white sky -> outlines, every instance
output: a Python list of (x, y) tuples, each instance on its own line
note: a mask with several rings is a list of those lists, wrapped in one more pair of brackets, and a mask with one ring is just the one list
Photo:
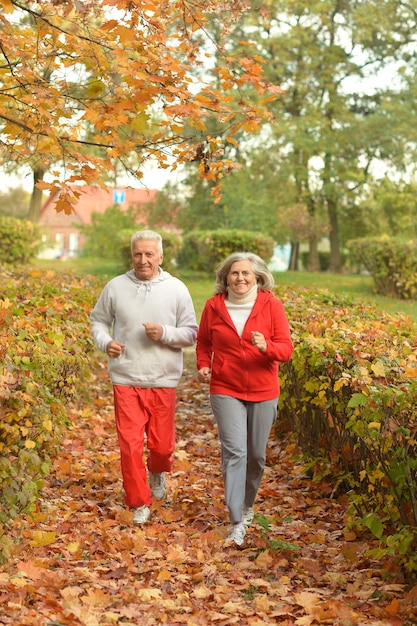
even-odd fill
[[(117, 187), (123, 187), (127, 186), (136, 188), (140, 188), (143, 184), (150, 189), (156, 189), (160, 190), (169, 179), (174, 183), (180, 179), (181, 173), (179, 169), (172, 173), (169, 169), (161, 169), (154, 166), (150, 166), (144, 169), (144, 177), (141, 182), (132, 177), (122, 180), (121, 176)], [(6, 174), (0, 167), (0, 174), (1, 188), (3, 191), (21, 186), (27, 191), (31, 192), (33, 188), (33, 179), (31, 171), (18, 175), (14, 174), (12, 175)], [(47, 174), (44, 180), (48, 180)]]

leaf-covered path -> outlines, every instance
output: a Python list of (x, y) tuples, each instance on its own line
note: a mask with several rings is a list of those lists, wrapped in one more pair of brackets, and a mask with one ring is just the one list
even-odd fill
[(111, 390), (105, 370), (97, 374), (87, 403), (69, 408), (70, 428), (34, 517), (16, 521), (14, 528), (16, 543), (14, 554), (0, 570), (0, 624), (17, 626), (208, 625), (260, 626), (269, 624), (306, 626), (320, 624), (341, 625), (403, 626), (416, 623), (416, 590), (404, 587), (400, 574), (365, 556), (370, 544), (344, 529), (345, 504), (332, 500), (328, 485), (313, 483), (305, 476), (291, 440), (271, 437), (266, 471), (256, 506), (258, 520), (249, 530), (243, 549), (223, 548), (227, 525), (220, 474), (219, 446), (205, 388), (196, 383), (191, 358), (178, 390), (177, 445), (174, 472), (168, 476), (168, 499), (153, 506), (151, 522), (141, 527), (132, 525), (132, 515), (123, 505), (117, 441), (114, 425)]

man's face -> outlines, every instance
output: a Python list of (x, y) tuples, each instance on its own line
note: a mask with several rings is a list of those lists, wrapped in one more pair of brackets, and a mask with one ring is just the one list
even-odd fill
[(157, 241), (151, 240), (137, 240), (133, 242), (132, 251), (132, 258), (136, 277), (140, 280), (145, 281), (151, 280), (157, 276), (159, 267), (162, 263), (163, 255), (159, 251)]

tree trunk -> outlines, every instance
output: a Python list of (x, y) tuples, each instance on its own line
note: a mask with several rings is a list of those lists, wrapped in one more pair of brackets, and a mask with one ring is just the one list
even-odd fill
[(298, 271), (299, 249), (299, 243), (297, 242), (291, 242), (291, 249), (289, 263), (288, 270), (293, 271)]
[(319, 272), (321, 268), (320, 267), (320, 263), (318, 251), (318, 236), (312, 235), (309, 240), (309, 252), (307, 266), (307, 271), (314, 272)]
[(330, 232), (329, 236), (330, 242), (330, 271), (334, 273), (342, 273), (342, 261), (340, 251), (337, 210), (336, 202), (328, 199), (327, 201), (328, 207), (328, 212), (330, 228)]
[(42, 181), (45, 173), (45, 169), (38, 167), (33, 170), (34, 185), (31, 197), (28, 216), (28, 220), (34, 223), (38, 223), (40, 216), (40, 212), (42, 205), (42, 197), (43, 193), (42, 190), (37, 187), (37, 182)]

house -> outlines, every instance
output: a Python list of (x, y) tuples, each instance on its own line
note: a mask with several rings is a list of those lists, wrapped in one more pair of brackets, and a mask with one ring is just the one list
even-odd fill
[(157, 194), (157, 190), (139, 189), (128, 188), (106, 189), (86, 185), (81, 188), (83, 192), (80, 196), (75, 207), (75, 212), (69, 215), (62, 212), (56, 212), (55, 207), (59, 194), (58, 192), (50, 196), (43, 205), (40, 212), (39, 224), (44, 232), (43, 238), (45, 246), (40, 256), (44, 258), (55, 258), (65, 256), (76, 256), (82, 248), (85, 242), (85, 237), (80, 232), (78, 225), (91, 224), (92, 213), (104, 213), (110, 206), (119, 205), (122, 210), (139, 206), (154, 200)]

